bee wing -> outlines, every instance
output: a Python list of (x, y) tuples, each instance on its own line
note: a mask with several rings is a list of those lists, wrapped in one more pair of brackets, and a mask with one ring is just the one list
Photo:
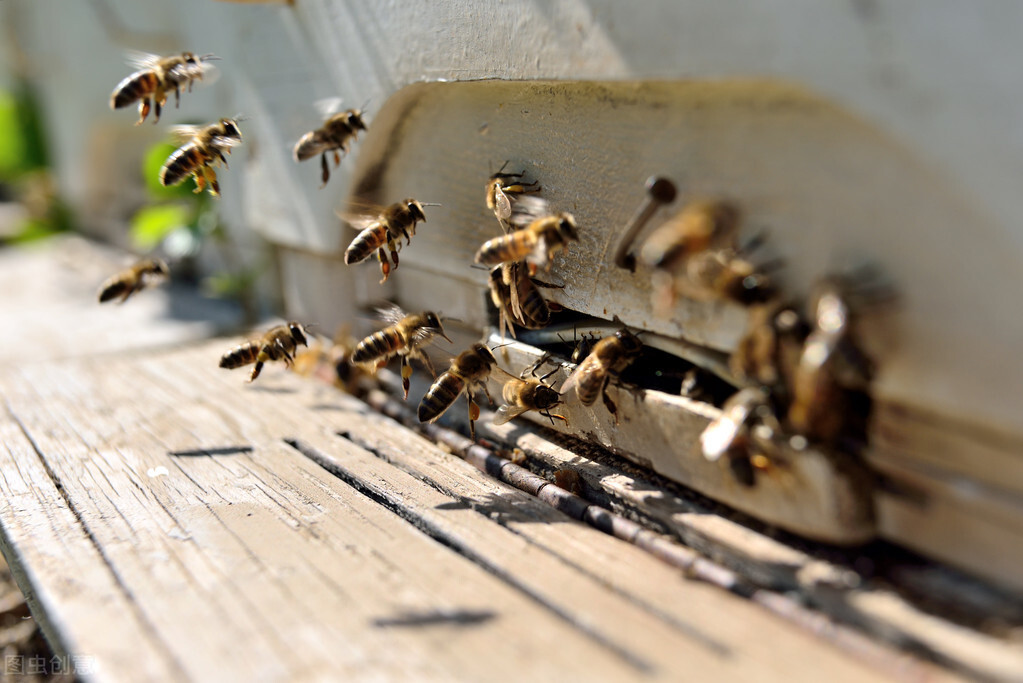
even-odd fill
[(199, 80), (208, 85), (216, 82), (219, 78), (221, 72), (215, 65), (207, 61), (202, 61), (195, 65), (181, 64), (172, 69), (172, 73), (183, 79), (194, 79)]
[(362, 230), (374, 223), (379, 221), (381, 215), (386, 207), (370, 202), (355, 200), (350, 200), (348, 204), (349, 209), (342, 211), (336, 211), (336, 215), (343, 221), (347, 223), (357, 230)]
[(198, 133), (202, 130), (202, 126), (188, 125), (178, 125), (170, 127), (170, 137), (177, 142), (188, 142), (195, 138)]
[(521, 197), (511, 205), (511, 210), (508, 220), (511, 225), (517, 228), (521, 228), (525, 227), (537, 219), (551, 214), (549, 203), (545, 200), (539, 197), (531, 195)]
[(510, 405), (502, 405), (496, 412), (493, 421), (493, 425), (500, 425), (504, 424), (528, 411), (528, 408), (524, 406)]
[(314, 106), (322, 118), (325, 119), (340, 111), (343, 104), (343, 99), (339, 97), (322, 98), (314, 102)]
[(566, 397), (574, 394), (577, 387), (580, 381), (580, 378), (583, 372), (584, 364), (582, 363), (576, 367), (563, 384), (559, 393)]
[(162, 56), (141, 51), (131, 50), (125, 50), (125, 62), (136, 69), (140, 70), (153, 68), (160, 60)]
[(392, 303), (391, 305), (378, 307), (376, 310), (380, 319), (389, 325), (393, 325), (396, 324), (406, 317), (407, 314), (398, 306)]
[(509, 381), (521, 381), (517, 377), (497, 366), (493, 366), (491, 370), (493, 378), (503, 384), (507, 383)]
[(512, 203), (506, 193), (504, 193), (499, 186), (495, 192), (495, 215), (502, 221), (506, 221), (510, 218), (512, 211)]

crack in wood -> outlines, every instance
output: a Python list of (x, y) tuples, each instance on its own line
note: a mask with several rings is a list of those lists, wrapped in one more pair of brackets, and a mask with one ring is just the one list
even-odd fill
[(576, 629), (602, 647), (639, 672), (652, 675), (656, 670), (650, 662), (597, 630), (589, 624), (582, 622), (560, 606), (551, 603), (528, 586), (521, 580), (505, 571), (493, 562), (423, 516), (399, 497), (388, 494), (384, 488), (376, 486), (346, 470), (314, 447), (298, 439), (285, 439), (286, 443), (362, 494), (406, 521), (431, 538), (490, 573)]

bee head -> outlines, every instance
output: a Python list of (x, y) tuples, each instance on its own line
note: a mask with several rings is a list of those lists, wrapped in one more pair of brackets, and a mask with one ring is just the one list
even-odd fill
[(289, 322), (288, 326), (291, 336), (296, 343), (308, 347), (308, 341), (303, 326), (297, 322)]
[(561, 394), (552, 388), (542, 383), (537, 385), (534, 396), (535, 403), (538, 410), (548, 410), (556, 406), (561, 403)]
[(423, 319), (426, 327), (430, 328), (436, 331), (437, 334), (449, 342), (453, 342), (444, 332), (440, 316), (433, 312), (428, 312), (423, 313)]
[(352, 131), (358, 130), (367, 131), (366, 127), (362, 117), (363, 112), (355, 109), (347, 111), (346, 123)]
[(558, 225), (558, 233), (566, 240), (578, 241), (577, 227), (573, 216), (568, 213), (561, 213)]
[(201, 61), (201, 59), (195, 56), (194, 53), (185, 51), (187, 52), (183, 52), (181, 56), (185, 64), (192, 66), (197, 66)]
[(640, 353), (643, 347), (642, 343), (637, 336), (626, 329), (616, 331), (615, 336), (622, 345), (623, 351), (628, 355), (636, 355)]
[(767, 302), (776, 295), (776, 289), (766, 274), (753, 272), (739, 277), (728, 283), (726, 294), (733, 300), (745, 305)]
[(241, 139), (242, 135), (235, 120), (231, 119), (221, 119), (220, 123), (223, 129), (223, 135), (226, 137)]
[(497, 361), (491, 349), (482, 343), (475, 343), (472, 347), (473, 351), (489, 366), (496, 365)]
[(426, 219), (422, 204), (414, 198), (407, 198), (405, 201), (406, 206), (415, 221), (419, 221), (426, 222)]
[(159, 273), (165, 277), (169, 276), (170, 272), (168, 265), (163, 260), (159, 259), (155, 259), (153, 267), (155, 271)]

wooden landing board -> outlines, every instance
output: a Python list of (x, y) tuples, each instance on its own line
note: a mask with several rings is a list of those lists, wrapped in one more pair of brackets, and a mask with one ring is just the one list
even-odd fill
[(505, 671), (527, 678), (650, 679), (711, 678), (813, 680), (823, 671), (836, 680), (861, 680), (879, 673), (734, 595), (691, 581), (635, 548), (590, 529), (489, 478), (352, 399), (271, 366), (256, 384), (246, 385), (243, 373), (216, 369), (216, 360), (232, 339), (181, 350), (118, 358), (72, 360), (0, 369), (4, 401), (0, 429), (8, 445), (0, 454), (0, 519), (5, 553), (27, 582), (49, 630), (68, 652), (95, 655), (103, 680), (138, 680), (140, 656), (154, 678), (235, 680), (330, 677), (482, 679)]

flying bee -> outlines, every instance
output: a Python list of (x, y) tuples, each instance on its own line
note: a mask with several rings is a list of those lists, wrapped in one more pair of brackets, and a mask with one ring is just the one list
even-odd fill
[(467, 399), (470, 433), (471, 438), (475, 443), (476, 437), (474, 423), (479, 418), (480, 410), (473, 397), (482, 389), (492, 406), (494, 403), (486, 386), (493, 367), (498, 363), (491, 350), (483, 344), (477, 343), (453, 359), (450, 368), (439, 376), (424, 396), (418, 407), (418, 417), (421, 422), (432, 422), (439, 418), (454, 402), (464, 390)]
[(515, 173), (507, 173), (503, 172), (508, 162), (504, 163), (499, 171), (491, 175), (486, 187), (486, 204), (501, 224), (502, 228), (507, 232), (509, 220), (512, 214), (512, 195), (518, 195), (526, 193), (537, 192), (541, 190), (537, 180), (527, 184), (520, 181), (525, 172)]
[(719, 200), (705, 200), (688, 203), (681, 211), (651, 234), (640, 251), (640, 261), (653, 270), (653, 307), (659, 316), (667, 318), (679, 292), (696, 300), (731, 300), (746, 305), (766, 301), (774, 295), (774, 288), (768, 276), (744, 256), (759, 245), (759, 238), (740, 250), (737, 239), (742, 216), (739, 208), (731, 202)]
[(381, 316), (388, 326), (364, 339), (356, 345), (351, 357), (351, 362), (362, 365), (382, 365), (395, 355), (401, 358), (401, 374), (405, 399), (407, 399), (412, 371), (411, 359), (420, 359), (435, 378), (436, 373), (429, 358), (422, 350), (437, 335), (451, 343), (450, 339), (445, 335), (440, 318), (436, 313), (428, 312), (406, 315), (397, 305), (380, 310)]
[(121, 304), (133, 294), (145, 288), (155, 279), (161, 280), (169, 276), (170, 272), (166, 263), (160, 259), (144, 259), (108, 279), (101, 285), (98, 296), (99, 302), (103, 303), (118, 297)]
[(111, 96), (111, 109), (119, 109), (139, 101), (139, 119), (135, 125), (143, 124), (155, 102), (154, 124), (158, 122), (169, 92), (173, 91), (175, 95), (175, 107), (179, 106), (181, 88), (187, 85), (190, 93), (194, 80), (201, 80), (211, 67), (205, 63), (218, 58), (212, 55), (197, 56), (190, 52), (184, 52), (180, 54), (164, 57), (143, 53), (133, 53), (128, 62), (139, 69), (121, 81), (115, 88)]
[(255, 381), (267, 361), (283, 360), (289, 368), (293, 363), (295, 352), (299, 344), (309, 347), (305, 329), (300, 323), (292, 321), (285, 324), (278, 325), (270, 329), (257, 340), (250, 340), (236, 347), (222, 356), (218, 367), (232, 369), (255, 363), (249, 382)]
[(229, 154), (231, 149), (241, 143), (242, 136), (235, 119), (224, 119), (204, 127), (184, 126), (175, 127), (173, 131), (176, 137), (186, 142), (171, 155), (161, 169), (159, 178), (162, 185), (166, 186), (175, 185), (190, 175), (194, 177), (196, 184), (195, 193), (201, 193), (208, 184), (210, 193), (214, 196), (219, 196), (219, 186), (213, 166), (219, 161), (228, 166), (225, 153)]
[(326, 122), (319, 128), (306, 133), (297, 142), (293, 151), (295, 162), (301, 162), (321, 154), (321, 176), (324, 187), (329, 180), (330, 172), (327, 157), (327, 153), (333, 153), (335, 167), (341, 163), (341, 151), (347, 156), (350, 141), (355, 140), (359, 131), (366, 131), (362, 110), (351, 109), (341, 112), (329, 114), (329, 110), (335, 106), (340, 100), (327, 100)]
[(746, 388), (737, 392), (725, 402), (720, 415), (701, 433), (700, 440), (702, 453), (707, 460), (714, 462), (727, 455), (730, 469), (738, 481), (747, 486), (755, 484), (754, 469), (767, 469), (770, 463), (777, 459), (777, 439), (781, 433), (781, 427), (770, 404), (768, 394), (759, 388)]
[(495, 266), (506, 262), (526, 261), (531, 275), (540, 267), (549, 270), (554, 254), (563, 249), (567, 249), (570, 241), (578, 241), (577, 227), (573, 216), (565, 212), (554, 214), (549, 211), (547, 201), (534, 197), (523, 197), (515, 204), (510, 220), (512, 225), (521, 228), (508, 234), (489, 240), (482, 245), (475, 255), (475, 262), (487, 266)]
[(613, 335), (605, 337), (596, 343), (591, 351), (576, 368), (562, 386), (562, 394), (574, 391), (582, 405), (591, 406), (599, 394), (602, 398), (604, 403), (618, 424), (617, 408), (605, 391), (607, 385), (611, 379), (616, 379), (641, 353), (643, 344), (635, 335), (625, 329), (620, 329)]
[(346, 250), (343, 261), (349, 265), (363, 261), (376, 251), (383, 276), (381, 285), (387, 280), (392, 269), (385, 246), (389, 249), (394, 268), (398, 268), (399, 260), (398, 253), (402, 236), (406, 239), (406, 244), (410, 244), (416, 225), (419, 221), (426, 222), (423, 206), (439, 206), (439, 204), (422, 203), (413, 198), (407, 198), (402, 201), (391, 205), (371, 214), (365, 214), (352, 218), (349, 222), (360, 231)]
[(502, 394), (505, 404), (499, 408), (493, 421), (495, 425), (504, 424), (528, 411), (533, 410), (550, 419), (552, 424), (555, 418), (567, 422), (567, 418), (561, 415), (550, 413), (551, 409), (562, 403), (561, 394), (543, 382), (560, 368), (556, 367), (547, 374), (537, 377), (535, 372), (540, 362), (532, 367), (531, 377), (521, 376), (517, 378), (507, 373), (501, 373), (507, 376), (502, 387)]

